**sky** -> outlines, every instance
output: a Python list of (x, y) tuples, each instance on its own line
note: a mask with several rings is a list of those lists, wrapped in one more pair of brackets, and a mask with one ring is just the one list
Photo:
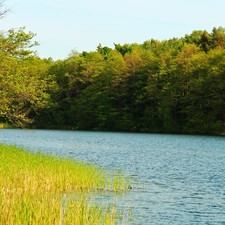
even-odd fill
[(183, 37), (187, 34), (191, 34), (195, 30), (206, 30), (210, 33), (214, 27), (225, 26), (225, 0), (126, 0), (5, 0), (3, 5), (11, 10), (4, 18), (0, 20), (0, 30), (7, 30), (13, 28), (26, 27), (26, 32), (31, 31), (37, 34), (34, 40), (39, 42), (40, 46), (35, 48), (41, 58), (45, 58), (52, 57), (54, 60), (67, 58), (69, 54), (73, 49), (80, 53), (84, 51), (96, 51), (98, 45), (114, 48), (114, 43), (122, 45), (136, 43), (141, 44), (145, 41), (153, 39), (162, 40), (169, 39), (174, 37), (179, 38)]

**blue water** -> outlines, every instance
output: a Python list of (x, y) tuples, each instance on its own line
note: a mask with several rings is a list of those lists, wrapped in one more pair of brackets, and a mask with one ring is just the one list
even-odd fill
[(29, 149), (35, 151), (39, 150), (53, 154), (70, 157), (100, 166), (110, 171), (120, 169), (126, 174), (131, 176), (131, 185), (133, 188), (124, 195), (110, 200), (120, 209), (131, 210), (133, 215), (133, 221), (128, 221), (128, 224), (161, 224), (165, 225), (172, 224), (178, 225), (185, 224), (208, 225), (225, 224), (225, 137), (181, 135), (145, 134), (101, 132), (67, 131), (33, 130), (24, 130), (11, 129), (7, 130), (0, 130), (0, 143), (15, 144)]

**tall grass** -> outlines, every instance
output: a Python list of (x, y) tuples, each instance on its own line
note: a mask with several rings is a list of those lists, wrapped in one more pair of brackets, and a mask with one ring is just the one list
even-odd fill
[[(70, 159), (55, 157), (49, 155), (45, 155), (41, 153), (34, 153), (12, 146), (0, 145), (0, 224), (9, 225), (42, 224), (51, 225), (55, 224), (60, 225), (75, 224), (73, 225), (94, 224), (116, 224), (117, 213), (115, 207), (111, 206), (106, 211), (101, 205), (89, 203), (87, 195), (93, 190), (125, 191), (128, 185), (126, 180), (121, 174), (111, 175), (110, 183), (108, 174), (94, 166), (80, 162), (76, 162)], [(64, 196), (77, 196), (67, 198)]]

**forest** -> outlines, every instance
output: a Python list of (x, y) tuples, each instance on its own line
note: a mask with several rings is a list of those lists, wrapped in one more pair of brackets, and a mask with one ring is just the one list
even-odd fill
[(50, 129), (68, 129), (89, 130), (167, 133), (204, 134), (223, 135), (225, 130), (225, 27), (214, 27), (211, 32), (203, 30), (194, 30), (191, 34), (187, 34), (180, 38), (173, 38), (161, 41), (153, 39), (147, 40), (141, 44), (134, 43), (124, 44), (114, 43), (114, 48), (98, 45), (95, 51), (80, 53), (72, 50), (67, 58), (54, 61), (50, 58), (40, 58), (36, 52), (31, 48), (39, 44), (33, 40), (35, 34), (31, 32), (26, 33), (24, 27), (17, 29), (13, 29), (0, 33), (0, 122), (7, 122), (23, 128)]

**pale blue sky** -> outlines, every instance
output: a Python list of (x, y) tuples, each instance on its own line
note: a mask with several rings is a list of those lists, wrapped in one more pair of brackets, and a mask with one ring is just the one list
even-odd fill
[(5, 6), (11, 8), (11, 12), (2, 20), (0, 20), (0, 30), (4, 30), (26, 26), (26, 30), (37, 33), (36, 39), (41, 45), (37, 48), (40, 58), (52, 57), (54, 60), (59, 59), (65, 59), (73, 48), (79, 52), (86, 51), (95, 51), (100, 42), (103, 46), (114, 48), (113, 42), (122, 44), (127, 43), (141, 43), (152, 38), (162, 40), (176, 37), (181, 38), (195, 30), (206, 30), (211, 32), (214, 27), (225, 26), (225, 0), (127, 0), (30, 0), (5, 0)]

